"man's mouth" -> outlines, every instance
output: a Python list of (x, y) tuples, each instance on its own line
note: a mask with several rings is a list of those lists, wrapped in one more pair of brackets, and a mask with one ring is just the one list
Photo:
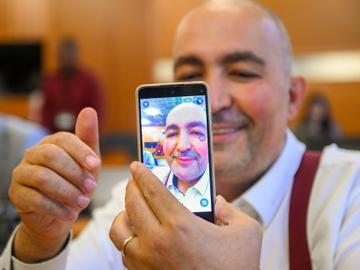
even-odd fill
[(196, 158), (195, 157), (181, 156), (176, 158), (176, 162), (181, 166), (188, 166), (193, 163), (192, 162), (196, 160)]
[(221, 128), (215, 129), (214, 128), (213, 133), (216, 137), (216, 135), (222, 135), (235, 132), (239, 130), (241, 128), (237, 128), (234, 127), (230, 128)]
[(219, 144), (228, 142), (234, 140), (238, 135), (239, 137), (239, 132), (247, 127), (243, 124), (235, 125), (231, 125), (231, 126), (219, 124), (214, 124), (213, 127), (213, 140), (214, 144)]

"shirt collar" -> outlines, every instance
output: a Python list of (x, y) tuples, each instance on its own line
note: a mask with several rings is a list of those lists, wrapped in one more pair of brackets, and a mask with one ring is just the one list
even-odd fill
[[(186, 191), (189, 192), (190, 190), (194, 190), (198, 192), (203, 196), (204, 196), (208, 187), (209, 183), (209, 167), (208, 165), (204, 173), (199, 181), (193, 186)], [(177, 189), (177, 185), (174, 184), (174, 176), (172, 172), (170, 171), (169, 179), (167, 187), (169, 187), (171, 186)]]
[(196, 189), (202, 196), (204, 196), (209, 185), (209, 168), (208, 165), (204, 173), (201, 178), (192, 188), (192, 189)]
[(268, 226), (278, 209), (285, 196), (292, 184), (293, 180), (301, 161), (305, 149), (305, 145), (298, 141), (291, 131), (287, 130), (285, 144), (281, 153), (273, 165), (258, 182), (238, 198), (234, 200), (234, 204), (238, 206), (254, 218), (261, 222), (264, 227)]

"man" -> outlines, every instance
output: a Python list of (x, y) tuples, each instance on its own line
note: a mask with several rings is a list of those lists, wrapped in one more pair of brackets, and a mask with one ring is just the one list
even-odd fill
[[(210, 85), (214, 126), (214, 151), (217, 191), (236, 206), (260, 222), (264, 235), (262, 244), (260, 269), (289, 269), (288, 234), (288, 223), (290, 195), (294, 178), (299, 168), (305, 148), (287, 129), (287, 121), (295, 116), (300, 106), (305, 89), (303, 78), (290, 76), (291, 50), (285, 30), (277, 18), (262, 6), (250, 1), (221, 0), (208, 2), (188, 14), (182, 21), (178, 29), (174, 48), (175, 66), (175, 76), (177, 80), (204, 80)], [(254, 264), (244, 266), (250, 259), (257, 258), (256, 245), (239, 230), (233, 230), (241, 219), (239, 215), (232, 215), (231, 220), (225, 218), (234, 210), (221, 208), (228, 205), (220, 198), (217, 203), (217, 217), (223, 226), (211, 226), (181, 211), (181, 205), (176, 204), (157, 186), (155, 181), (141, 165), (136, 163), (131, 166), (132, 176), (127, 189), (125, 201), (126, 212), (122, 212), (115, 220), (111, 232), (113, 243), (124, 253), (123, 262), (131, 269), (146, 269), (173, 268), (253, 269)], [(307, 218), (307, 235), (312, 267), (316, 269), (358, 269), (360, 255), (360, 199), (358, 195), (360, 191), (360, 153), (353, 151), (345, 151), (331, 145), (323, 151), (311, 192)], [(28, 262), (41, 261), (59, 254), (52, 260), (54, 264), (64, 258), (69, 250), (66, 241), (69, 227), (53, 216), (44, 225), (55, 224), (40, 232), (40, 225), (24, 214), (14, 240), (13, 253), (16, 257)], [(122, 206), (120, 189), (115, 191), (117, 200), (111, 201), (105, 210), (95, 213), (95, 222), (88, 227), (78, 242), (72, 245), (68, 259), (69, 266), (76, 265), (76, 259), (82, 257), (80, 252), (91, 254), (85, 259), (100, 270), (103, 265), (117, 266), (116, 255), (96, 229), (101, 227), (106, 230), (111, 226), (104, 225), (115, 210)], [(80, 114), (78, 137), (64, 134), (61, 141), (57, 134), (47, 139), (48, 144), (56, 144), (91, 172), (99, 165), (91, 158), (84, 164), (85, 156), (94, 156), (90, 150), (73, 152), (71, 147), (62, 141), (76, 143), (79, 136), (87, 145), (95, 147), (96, 138), (86, 136), (93, 128)], [(35, 151), (29, 154), (15, 172), (10, 193), (16, 206), (26, 212), (18, 196), (28, 160), (34, 160)], [(75, 220), (77, 212), (73, 213), (48, 202), (42, 209)], [(83, 190), (81, 183), (87, 174), (70, 181)], [(46, 234), (60, 224), (61, 232)], [(44, 244), (44, 239), (51, 239), (50, 248)], [(77, 201), (68, 197), (63, 200), (69, 203)], [(167, 214), (175, 208), (175, 216)], [(247, 246), (252, 249), (246, 254)], [(257, 235), (254, 231), (246, 233)]]
[(73, 132), (75, 127), (75, 121), (76, 117), (82, 108), (89, 106), (93, 107), (98, 113), (101, 120), (103, 119), (104, 109), (104, 94), (96, 77), (90, 72), (79, 66), (78, 59), (78, 47), (76, 42), (71, 39), (63, 39), (60, 43), (58, 49), (58, 57), (59, 67), (57, 72), (46, 77), (42, 84), (41, 90), (43, 98), (40, 118), (41, 124), (47, 128), (50, 132), (65, 131)]
[(201, 211), (210, 211), (210, 205), (200, 201), (204, 199), (208, 202), (210, 199), (210, 188), (208, 162), (208, 145), (206, 125), (206, 117), (205, 113), (201, 107), (193, 103), (183, 103), (173, 108), (169, 113), (166, 119), (165, 137), (163, 147), (166, 160), (171, 170), (166, 173), (165, 177), (159, 177), (168, 188), (173, 195), (186, 207), (191, 210), (196, 212)]

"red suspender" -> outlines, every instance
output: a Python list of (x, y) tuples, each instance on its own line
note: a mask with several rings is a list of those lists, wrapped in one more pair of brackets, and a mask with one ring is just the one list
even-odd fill
[(311, 190), (319, 162), (321, 153), (319, 152), (306, 151), (303, 156), (300, 166), (294, 178), (294, 181), (292, 189), (289, 213), (289, 252), (290, 270), (311, 270), (311, 260), (307, 242), (306, 223), (307, 217), (307, 213)]

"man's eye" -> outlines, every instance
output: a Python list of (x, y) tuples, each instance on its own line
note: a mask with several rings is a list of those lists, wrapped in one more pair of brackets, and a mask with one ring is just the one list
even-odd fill
[(232, 77), (240, 78), (245, 79), (253, 79), (261, 77), (257, 74), (258, 73), (243, 71), (230, 71), (228, 74)]
[(177, 133), (175, 132), (170, 132), (165, 134), (166, 138), (172, 138), (177, 136)]
[(192, 131), (191, 134), (194, 135), (199, 135), (204, 133), (197, 131), (196, 131)]
[(190, 134), (196, 137), (202, 141), (206, 139), (206, 136), (203, 132), (199, 131), (191, 131), (191, 132)]
[(177, 81), (189, 81), (196, 80), (200, 78), (201, 78), (202, 74), (199, 72), (194, 72), (192, 73), (186, 73), (177, 75), (176, 78)]

